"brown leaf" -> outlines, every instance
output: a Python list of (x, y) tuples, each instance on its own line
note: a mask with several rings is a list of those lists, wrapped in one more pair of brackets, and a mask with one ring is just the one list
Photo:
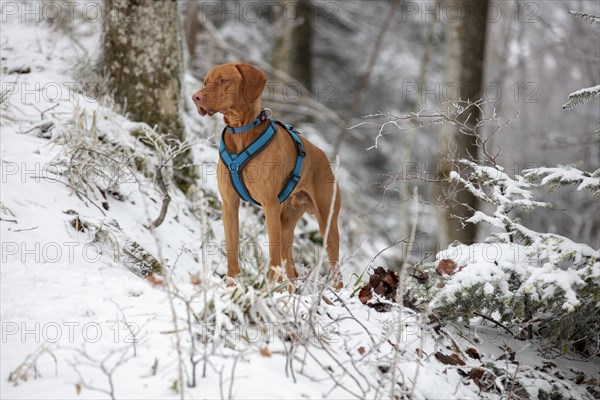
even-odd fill
[(452, 343), (452, 347), (451, 348), (454, 353), (460, 353), (461, 351), (461, 350), (457, 343), (453, 340), (452, 339), (451, 345)]
[(561, 380), (564, 379), (564, 375), (561, 374), (560, 371), (556, 371), (558, 372), (555, 372), (554, 376)]
[(428, 272), (426, 271), (416, 271), (414, 275), (413, 276), (417, 279), (418, 283), (423, 284), (424, 284), (428, 281), (430, 276)]
[(202, 280), (200, 278), (199, 273), (196, 273), (190, 276), (190, 282), (192, 285), (199, 286), (202, 282)]
[(267, 346), (260, 348), (259, 351), (261, 355), (261, 356), (266, 357), (271, 357), (271, 354)]
[(146, 279), (154, 286), (163, 286), (164, 284), (164, 280), (161, 279), (163, 278), (160, 278), (153, 274), (154, 275), (149, 275)]
[(597, 384), (597, 380), (594, 378), (590, 378), (589, 380), (582, 382), (583, 384), (587, 385), (596, 386)]
[(442, 288), (446, 287), (445, 286), (445, 282), (441, 282), (437, 283), (436, 287), (441, 289)]
[(381, 297), (394, 302), (397, 290), (399, 279), (397, 274), (393, 271), (387, 270), (382, 267), (376, 267), (370, 277), (369, 282), (366, 286), (361, 289), (358, 296), (360, 301), (364, 304), (374, 309), (379, 312), (384, 312), (388, 311), (392, 308), (389, 303), (379, 302), (371, 302), (374, 293)]
[(367, 304), (369, 300), (371, 300), (372, 297), (371, 288), (370, 284), (365, 285), (360, 291), (358, 295), (359, 299), (363, 304)]
[(444, 364), (449, 365), (457, 365), (464, 366), (465, 362), (459, 358), (459, 356), (455, 354), (453, 354), (449, 356), (444, 354), (440, 352), (436, 352), (434, 355), (437, 360)]
[(439, 262), (437, 269), (436, 267), (436, 272), (440, 275), (453, 275), (456, 268), (456, 265), (454, 261), (450, 259), (444, 259)]
[(365, 348), (362, 346), (358, 348), (358, 352), (360, 355), (364, 355), (366, 352)]
[(481, 358), (479, 353), (478, 352), (475, 348), (470, 347), (468, 348), (465, 351), (471, 358), (479, 360)]
[(529, 335), (528, 331), (524, 329), (520, 329), (518, 335), (517, 334), (517, 339), (522, 340), (527, 340), (529, 339)]
[(508, 353), (505, 353), (499, 356), (498, 359), (499, 360), (504, 360), (508, 358), (509, 361), (515, 361), (516, 352), (511, 350), (510, 351), (510, 347)]
[(78, 395), (80, 395), (81, 391), (81, 384), (77, 383), (76, 385), (75, 383), (75, 388), (77, 396)]
[(485, 373), (486, 372), (482, 369), (478, 368), (472, 368), (469, 372), (468, 374), (471, 378), (476, 379), (481, 379)]

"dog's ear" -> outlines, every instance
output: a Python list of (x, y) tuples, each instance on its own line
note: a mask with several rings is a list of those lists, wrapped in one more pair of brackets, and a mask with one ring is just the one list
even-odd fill
[(245, 100), (252, 103), (259, 99), (264, 89), (267, 79), (264, 73), (260, 70), (252, 65), (245, 63), (236, 64), (236, 67), (242, 76), (242, 94)]

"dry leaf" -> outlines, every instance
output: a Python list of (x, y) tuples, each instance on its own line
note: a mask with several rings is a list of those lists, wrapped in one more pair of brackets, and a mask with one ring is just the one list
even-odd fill
[(190, 282), (192, 285), (199, 286), (202, 282), (202, 280), (200, 278), (199, 273), (196, 273), (190, 276)]
[(437, 269), (436, 267), (436, 272), (440, 275), (451, 275), (455, 272), (456, 265), (454, 261), (450, 259), (444, 259), (439, 262)]
[(471, 378), (476, 379), (481, 379), (485, 373), (486, 372), (482, 369), (478, 368), (472, 368), (469, 372), (468, 374)]
[(164, 285), (164, 281), (160, 278), (159, 278), (154, 274), (147, 277), (147, 281), (148, 281), (154, 286), (160, 286)]
[(362, 346), (358, 348), (358, 352), (360, 355), (364, 355), (366, 352), (365, 348)]
[(440, 352), (436, 352), (434, 355), (437, 360), (444, 364), (449, 365), (457, 365), (464, 366), (466, 363), (457, 356), (459, 355), (453, 354), (449, 356), (444, 354)]
[(481, 357), (477, 350), (474, 348), (470, 347), (468, 348), (465, 351), (471, 358), (479, 360)]
[(259, 349), (260, 354), (264, 357), (271, 357), (271, 354), (268, 348), (269, 347), (263, 347)]
[(76, 385), (75, 383), (75, 388), (77, 396), (78, 395), (80, 395), (81, 391), (81, 386), (78, 382)]

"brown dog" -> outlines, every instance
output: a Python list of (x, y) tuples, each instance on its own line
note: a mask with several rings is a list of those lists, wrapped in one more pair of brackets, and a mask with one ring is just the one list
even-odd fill
[[(289, 166), (296, 162), (297, 150), (294, 141), (282, 127), (277, 126), (277, 132), (267, 147), (250, 160), (242, 171), (242, 177), (251, 197), (261, 204), (264, 209), (269, 240), (270, 272), (269, 276), (273, 279), (275, 267), (282, 266), (282, 259), (285, 259), (285, 270), (289, 279), (298, 277), (293, 262), (292, 249), (295, 225), (304, 213), (314, 214), (318, 222), (321, 234), (325, 238), (330, 212), (331, 216), (326, 248), (334, 277), (334, 285), (341, 288), (341, 276), (338, 265), (339, 255), (339, 237), (337, 221), (341, 202), (339, 190), (326, 155), (302, 136), (306, 154), (302, 167), (300, 180), (290, 196), (281, 204), (277, 197), (289, 178)], [(261, 95), (266, 83), (266, 77), (259, 69), (247, 63), (227, 63), (211, 69), (204, 79), (205, 88), (193, 94), (193, 100), (201, 116), (213, 114), (219, 112), (223, 114), (225, 124), (232, 127), (242, 127), (256, 119), (263, 109)], [(217, 168), (219, 190), (223, 201), (223, 219), (225, 231), (228, 269), (226, 274), (233, 279), (239, 272), (238, 250), (239, 234), (238, 210), (241, 201), (229, 178), (229, 170), (220, 159)], [(229, 152), (236, 154), (241, 152), (264, 132), (269, 123), (268, 119), (246, 132), (233, 134), (226, 132), (223, 139)]]

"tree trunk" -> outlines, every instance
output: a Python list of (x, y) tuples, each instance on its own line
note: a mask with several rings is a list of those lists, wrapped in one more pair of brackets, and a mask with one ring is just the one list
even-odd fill
[[(182, 50), (176, 1), (136, 0), (105, 0), (106, 12), (103, 43), (104, 69), (109, 83), (114, 93), (115, 99), (134, 120), (147, 123), (171, 141), (185, 139), (184, 125), (180, 116), (182, 65)], [(191, 151), (187, 150), (174, 159), (174, 181), (185, 193), (196, 177)]]
[(199, 4), (195, 1), (184, 3), (184, 21), (183, 25), (184, 29), (185, 42), (187, 46), (188, 62), (187, 66), (191, 69), (196, 58), (197, 35), (200, 28), (198, 10), (199, 12)]
[(279, 4), (281, 11), (280, 17), (281, 27), (281, 31), (275, 42), (273, 58), (273, 66), (283, 71), (295, 79), (307, 88), (311, 88), (312, 82), (312, 54), (311, 50), (312, 34), (312, 6), (310, 0), (280, 0)]
[[(462, 17), (448, 23), (446, 74), (446, 82), (458, 88), (458, 96), (463, 100), (476, 101), (482, 97), (484, 57), (486, 37), (488, 0), (483, 0), (476, 2), (465, 0), (455, 2), (461, 7)], [(472, 212), (469, 208), (475, 209), (479, 206), (477, 199), (466, 190), (462, 190), (455, 194), (453, 201), (448, 202), (449, 207), (438, 209), (438, 238), (440, 246), (444, 247), (456, 240), (466, 244), (471, 244), (476, 240), (477, 226), (468, 222), (464, 227), (460, 220), (452, 216), (457, 216), (462, 218), (469, 217)], [(447, 181), (448, 175), (451, 169), (451, 164), (445, 161), (449, 154), (447, 149), (455, 149), (452, 155), (453, 159), (459, 158), (478, 159), (478, 150), (474, 137), (460, 133), (454, 125), (444, 125), (441, 132), (440, 155), (438, 162), (438, 179)], [(443, 197), (451, 187), (447, 184), (441, 182), (436, 189), (436, 195)], [(473, 108), (469, 122), (477, 120), (482, 116)], [(468, 113), (464, 113), (463, 123)]]
[[(436, 21), (432, 18), (428, 24), (427, 29), (427, 41), (422, 55), (417, 85), (418, 85), (413, 110), (417, 114), (426, 104), (422, 96), (422, 91), (423, 87), (427, 81), (427, 73), (429, 66), (430, 60), (434, 47)], [(400, 207), (399, 238), (404, 239), (408, 237), (411, 229), (411, 222), (409, 210), (412, 204), (409, 199), (412, 195), (410, 190), (408, 177), (403, 177), (399, 182), (401, 206)], [(415, 132), (408, 131), (403, 135), (404, 139), (401, 143), (401, 158), (403, 165), (407, 166), (413, 162), (413, 149)], [(407, 243), (402, 258), (403, 262), (407, 262), (411, 256)], [(403, 174), (407, 174), (408, 170), (402, 166), (401, 170)], [(415, 120), (415, 125), (419, 123)]]

